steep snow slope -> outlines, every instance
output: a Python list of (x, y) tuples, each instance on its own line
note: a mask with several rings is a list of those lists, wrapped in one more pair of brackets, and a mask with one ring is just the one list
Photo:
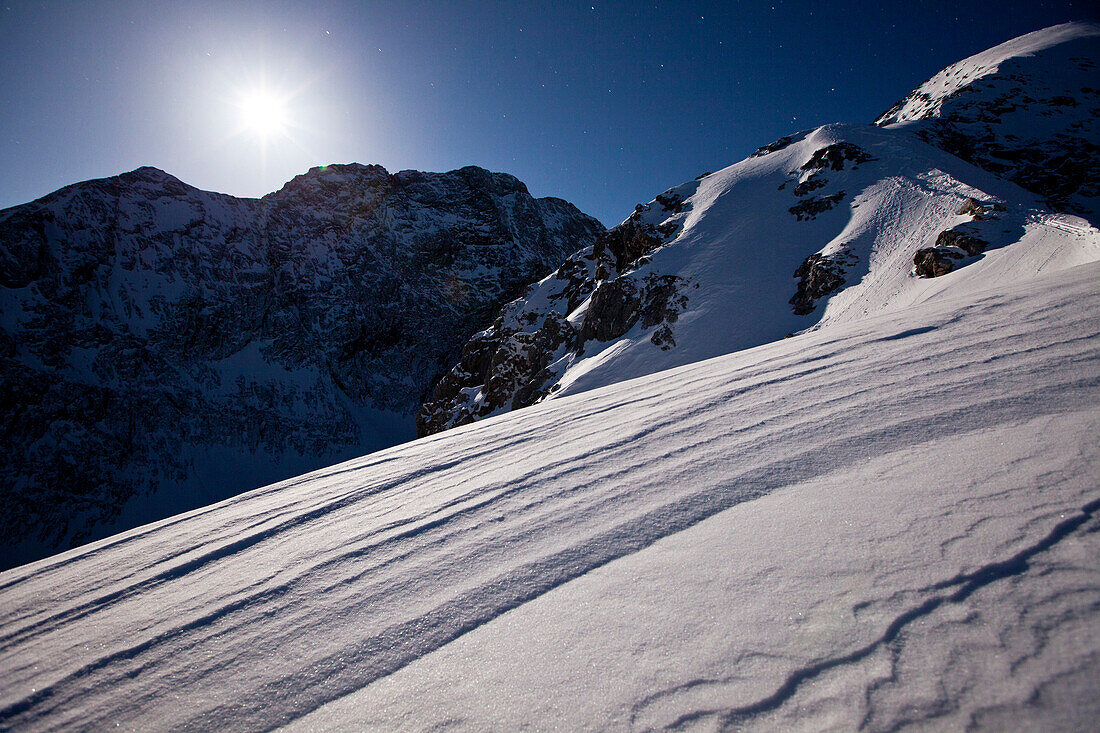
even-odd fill
[(243, 199), (197, 190), (152, 167), (68, 187), (35, 202), (0, 212), (0, 454), (1, 567), (9, 567), (84, 541), (209, 503), (243, 491), (412, 438), (412, 416), (439, 373), (469, 336), (489, 323), (499, 307), (604, 228), (559, 199), (534, 199), (517, 178), (472, 167), (446, 173), (398, 172), (353, 164), (314, 168), (263, 199)]
[(1029, 33), (954, 64), (921, 85), (877, 120), (876, 125), (908, 127), (926, 140), (965, 159), (1046, 197), (1055, 206), (1093, 219), (1100, 214), (1100, 114), (1100, 25), (1069, 23)]
[(893, 728), (901, 724), (1091, 726), (1097, 713), (1100, 520), (1100, 442), (1100, 264), (1092, 263), (985, 290), (973, 266), (950, 274), (917, 304), (778, 342), (553, 401), (390, 449), (113, 537), (0, 575), (0, 724), (24, 730), (72, 727), (250, 729), (295, 723), (306, 729), (557, 726), (610, 728), (707, 725)]

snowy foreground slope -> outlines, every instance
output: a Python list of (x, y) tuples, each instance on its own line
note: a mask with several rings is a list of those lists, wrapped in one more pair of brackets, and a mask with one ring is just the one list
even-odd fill
[(937, 279), (906, 308), (541, 404), (366, 456), (0, 574), (0, 725), (13, 728), (260, 729), (286, 724), (305, 729), (464, 727), (625, 728), (716, 726), (891, 729), (910, 724), (1086, 728), (1100, 715), (1100, 486), (1100, 263), (1058, 268), (1032, 262), (1032, 279), (982, 285), (981, 267), (995, 257)]

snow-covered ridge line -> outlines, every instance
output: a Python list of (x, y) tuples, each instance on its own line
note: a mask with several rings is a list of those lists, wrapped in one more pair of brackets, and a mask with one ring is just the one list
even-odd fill
[(1100, 258), (1100, 232), (1084, 221), (1054, 214), (1039, 197), (922, 140), (908, 128), (833, 124), (781, 138), (739, 163), (665, 191), (585, 249), (572, 255), (551, 275), (502, 310), (493, 325), (467, 342), (457, 364), (438, 382), (417, 417), (418, 434), (425, 435), (546, 400), (777, 340), (822, 325), (854, 321), (916, 302), (942, 287), (975, 288), (989, 283), (1027, 280), (1035, 274)]
[(940, 72), (902, 99), (875, 122), (881, 126), (907, 128), (928, 142), (1044, 197), (1051, 207), (1089, 218), (1094, 224), (1100, 222), (1097, 200), (1100, 196), (1100, 85), (1095, 81), (1100, 73), (1100, 24), (1068, 23), (1027, 34), (964, 60)]
[[(266, 727), (288, 722), (381, 680), (575, 581), (735, 507), (796, 484), (850, 470), (873, 457), (970, 433), (1072, 414), (1094, 401), (1100, 383), (1097, 266), (1089, 264), (1004, 292), (941, 296), (917, 307), (863, 321), (858, 328), (840, 326), (540, 405), (395, 448), (297, 480), (250, 493), (216, 507), (3, 574), (0, 665), (9, 670), (0, 689), (0, 719), (19, 727), (156, 723), (181, 728)], [(999, 560), (972, 557), (925, 585), (933, 594)]]
[(943, 103), (974, 82), (997, 71), (1000, 65), (1009, 59), (1033, 55), (1070, 41), (1100, 36), (1100, 25), (1085, 23), (1066, 23), (1028, 33), (981, 52), (949, 66), (938, 73), (877, 118), (874, 124), (885, 125), (941, 115)]

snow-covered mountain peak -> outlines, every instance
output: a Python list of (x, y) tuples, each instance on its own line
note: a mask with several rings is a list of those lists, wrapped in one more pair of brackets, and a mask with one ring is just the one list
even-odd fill
[[(459, 363), (438, 384), (417, 419), (421, 434), (431, 433), (497, 413), (751, 347), (826, 324), (846, 323), (914, 304), (949, 288), (1018, 280), (1100, 258), (1100, 233), (1085, 220), (1052, 212), (1048, 204), (1086, 215), (1096, 203), (1098, 94), (1084, 77), (1098, 58), (1099, 33), (1093, 26), (1067, 25), (1025, 36), (951, 68), (943, 76), (960, 87), (931, 82), (898, 106), (898, 114), (914, 115), (921, 104), (923, 118), (873, 124), (832, 124), (780, 138), (739, 163), (672, 188), (654, 198), (503, 310), (495, 324), (468, 342)], [(1063, 61), (1076, 69), (1063, 79)], [(1067, 83), (1081, 101), (1062, 93)]]
[(959, 62), (939, 73), (904, 98), (875, 122), (882, 126), (909, 128), (923, 139), (955, 155), (1043, 196), (1051, 206), (1099, 221), (1097, 200), (1100, 190), (1100, 25), (1074, 23), (1056, 26), (1025, 35)]
[(306, 201), (319, 196), (350, 200), (372, 195), (390, 186), (390, 173), (380, 165), (354, 163), (314, 166), (305, 173), (298, 175), (283, 185), (279, 190), (264, 197), (265, 201), (278, 202)]
[(118, 180), (127, 181), (153, 183), (173, 182), (182, 183), (179, 179), (163, 170), (152, 166), (141, 166), (131, 171), (117, 175)]
[[(221, 195), (203, 191), (187, 184), (171, 174), (152, 166), (142, 166), (132, 170), (111, 176), (68, 185), (41, 198), (39, 202), (60, 206), (71, 206), (76, 201), (83, 201), (90, 205), (97, 199), (106, 200), (112, 198), (119, 204), (130, 199), (142, 199), (146, 200), (167, 197), (216, 197)], [(0, 211), (0, 221), (25, 211), (25, 206), (15, 206)]]
[[(1095, 81), (1095, 65), (1086, 62), (1094, 60), (1083, 55), (1073, 63), (1066, 65), (1054, 62), (1053, 57), (1062, 57), (1061, 53), (1046, 53), (1067, 43), (1080, 41), (1094, 47), (1100, 32), (1100, 26), (1087, 23), (1066, 23), (1025, 34), (951, 65), (935, 75), (878, 118), (875, 124), (886, 125), (944, 115), (943, 107), (969, 87), (988, 76), (997, 74), (1003, 64), (1011, 60), (1014, 67), (1012, 74), (1024, 69), (1030, 74), (1033, 84), (1040, 77), (1056, 76), (1064, 82), (1068, 76), (1075, 77), (1083, 71)], [(1076, 44), (1062, 50), (1071, 56), (1077, 52)]]
[[(446, 172), (426, 172), (406, 169), (392, 174), (382, 166), (351, 163), (315, 167), (286, 183), (280, 190), (265, 197), (265, 202), (315, 206), (330, 214), (338, 212), (363, 212), (385, 199), (389, 207), (411, 205), (447, 208), (474, 202), (493, 211), (500, 210), (493, 201), (508, 199), (511, 203), (533, 200), (525, 184), (510, 174), (489, 171), (480, 167), (470, 166)], [(548, 216), (555, 217), (563, 213), (567, 219), (580, 213), (575, 207), (560, 199), (538, 199), (540, 206)]]
[(605, 228), (561, 199), (535, 200), (514, 177), (473, 168), (443, 173), (388, 172), (380, 166), (349, 164), (313, 168), (261, 200), (200, 191), (152, 167), (66, 187), (37, 201), (0, 212), (0, 395), (7, 423), (0, 436), (0, 526), (10, 528), (0, 567), (41, 556), (68, 543), (105, 535), (284, 477), (412, 438), (412, 414), (465, 339), (488, 324), (499, 307)]
[(390, 174), (382, 165), (351, 162), (353, 163), (337, 163), (309, 168), (307, 172), (295, 176), (288, 184), (284, 184), (284, 188), (291, 183), (309, 181), (345, 182), (362, 179), (371, 180), (385, 180)]

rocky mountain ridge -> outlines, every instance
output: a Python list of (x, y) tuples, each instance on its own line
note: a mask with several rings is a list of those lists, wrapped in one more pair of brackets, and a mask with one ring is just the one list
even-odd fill
[(3, 527), (7, 530), (5, 567), (84, 541), (413, 437), (412, 416), (445, 365), (469, 336), (489, 323), (500, 306), (604, 229), (600, 223), (558, 198), (534, 199), (517, 178), (472, 167), (446, 173), (390, 172), (381, 167), (350, 164), (314, 168), (259, 200), (202, 192), (153, 167), (70, 186), (31, 203), (0, 212), (0, 400), (5, 418), (0, 434)]

